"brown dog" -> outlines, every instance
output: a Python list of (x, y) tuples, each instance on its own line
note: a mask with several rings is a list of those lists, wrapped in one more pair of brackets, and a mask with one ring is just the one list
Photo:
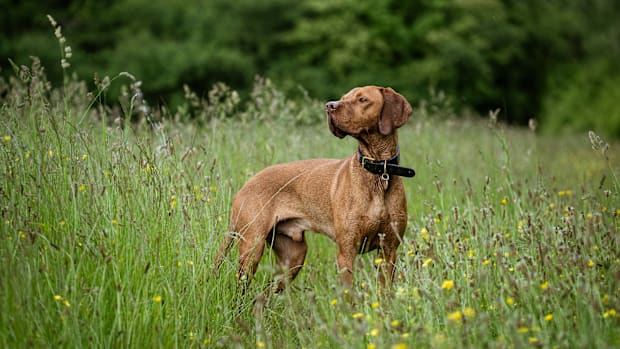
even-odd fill
[(277, 263), (284, 275), (277, 285), (276, 291), (281, 291), (287, 282), (294, 279), (303, 265), (307, 250), (304, 232), (309, 231), (322, 232), (337, 243), (337, 266), (346, 287), (351, 286), (354, 261), (356, 254), (378, 249), (382, 261), (379, 274), (383, 284), (390, 284), (393, 277), (396, 254), (407, 224), (407, 211), (405, 193), (401, 176), (413, 177), (414, 171), (398, 165), (399, 146), (396, 130), (408, 120), (412, 110), (406, 99), (389, 88), (369, 86), (351, 90), (338, 101), (327, 102), (326, 108), (329, 127), (332, 133), (340, 138), (350, 135), (359, 141), (359, 148), (353, 155), (343, 160), (321, 159), (299, 161), (271, 166), (256, 174), (234, 197), (230, 221), (230, 231), (222, 243), (215, 261), (215, 271), (219, 267), (234, 238), (238, 238), (239, 256), (239, 277), (243, 280), (251, 278), (257, 268), (266, 244), (272, 248), (277, 258)]

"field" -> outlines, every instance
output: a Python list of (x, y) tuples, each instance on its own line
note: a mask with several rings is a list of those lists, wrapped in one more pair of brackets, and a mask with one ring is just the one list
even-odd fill
[(259, 296), (273, 271), (273, 258), (267, 254), (245, 297), (237, 292), (235, 252), (228, 257), (217, 279), (211, 272), (212, 259), (226, 230), (232, 196), (252, 174), (273, 163), (317, 157), (345, 158), (356, 149), (354, 139), (335, 139), (324, 124), (321, 103), (308, 99), (305, 105), (288, 101), (267, 83), (257, 86), (248, 108), (239, 108), (235, 93), (227, 92), (207, 103), (187, 91), (188, 109), (158, 117), (148, 110), (134, 83), (120, 112), (100, 106), (106, 86), (102, 81), (91, 94), (83, 83), (67, 78), (61, 88), (50, 88), (36, 63), (29, 69), (22, 67), (18, 77), (2, 83), (0, 125), (0, 240), (0, 346), (4, 348), (103, 348), (207, 348), (508, 348), (513, 347), (602, 348), (620, 346), (620, 250), (619, 147), (587, 133), (553, 137), (487, 120), (454, 119), (409, 95), (416, 112), (399, 134), (403, 165), (415, 168), (418, 176), (405, 180), (410, 218), (404, 243), (399, 249), (398, 274), (391, 290), (382, 290), (375, 278), (376, 254), (358, 257), (354, 288), (346, 293), (337, 281), (334, 243), (319, 235), (310, 233), (308, 258), (301, 274), (283, 294), (265, 299)]

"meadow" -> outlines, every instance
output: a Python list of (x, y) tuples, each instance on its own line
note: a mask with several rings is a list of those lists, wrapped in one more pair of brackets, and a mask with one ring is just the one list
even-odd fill
[[(605, 348), (620, 345), (620, 218), (618, 146), (589, 133), (550, 136), (497, 123), (494, 112), (488, 120), (449, 117), (438, 105), (409, 97), (415, 114), (399, 134), (403, 165), (415, 168), (417, 176), (405, 181), (410, 220), (399, 255), (396, 281), (390, 290), (382, 290), (376, 279), (376, 254), (359, 256), (353, 289), (347, 293), (339, 284), (335, 264), (335, 244), (318, 234), (309, 234), (309, 254), (300, 276), (281, 294), (266, 299), (259, 296), (273, 272), (273, 256), (265, 255), (258, 274), (243, 297), (237, 292), (235, 252), (227, 258), (217, 278), (211, 273), (212, 260), (226, 229), (232, 196), (252, 174), (273, 163), (319, 157), (343, 158), (355, 152), (355, 140), (333, 138), (323, 120), (322, 102), (311, 100), (296, 102), (288, 100), (265, 80), (259, 80), (245, 107), (237, 94), (218, 84), (206, 98), (199, 98), (186, 87), (187, 104), (175, 112), (154, 112), (142, 98), (139, 85), (129, 73), (96, 81), (98, 89), (90, 91), (86, 84), (68, 76), (61, 87), (52, 87), (36, 59), (31, 67), (18, 67), (14, 78), (0, 82), (0, 216), (0, 346), (4, 348), (136, 348), (483, 348)], [(117, 109), (102, 105), (108, 85), (130, 82)]]

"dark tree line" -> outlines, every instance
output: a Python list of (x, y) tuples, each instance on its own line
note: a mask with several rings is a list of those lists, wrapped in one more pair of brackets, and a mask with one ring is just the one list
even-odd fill
[(144, 82), (143, 89), (152, 100), (173, 104), (182, 96), (182, 84), (187, 84), (195, 91), (207, 91), (213, 83), (221, 81), (241, 91), (248, 91), (256, 75), (267, 76), (294, 96), (302, 86), (318, 99), (335, 98), (353, 86), (365, 84), (390, 85), (414, 100), (431, 98), (432, 91), (444, 91), (457, 110), (469, 109), (484, 115), (490, 110), (501, 109), (500, 117), (523, 125), (530, 118), (541, 120), (548, 129), (557, 130), (566, 127), (577, 129), (595, 128), (620, 136), (620, 34), (620, 2), (612, 0), (467, 0), (366, 1), (354, 0), (318, 0), (300, 1), (278, 0), (148, 0), (16, 1), (0, 0), (0, 66), (4, 75), (12, 74), (7, 57), (20, 64), (28, 64), (31, 54), (41, 58), (52, 80), (59, 81), (61, 74), (58, 45), (45, 15), (49, 13), (58, 21), (72, 48), (71, 71), (88, 80), (96, 72), (101, 76), (128, 71)]

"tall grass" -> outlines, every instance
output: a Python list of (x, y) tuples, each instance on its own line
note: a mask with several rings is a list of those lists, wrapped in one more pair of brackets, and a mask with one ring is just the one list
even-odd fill
[[(346, 157), (355, 150), (354, 140), (333, 138), (323, 124), (298, 121), (324, 117), (319, 103), (293, 104), (263, 79), (258, 82), (249, 108), (239, 108), (235, 94), (219, 86), (211, 100), (201, 101), (188, 91), (188, 106), (175, 115), (156, 116), (140, 98), (139, 85), (134, 80), (116, 120), (113, 111), (98, 104), (109, 81), (90, 94), (84, 83), (68, 77), (61, 88), (52, 88), (36, 59), (30, 68), (20, 67), (15, 78), (2, 82), (0, 128), (0, 194), (1, 198), (0, 247), (0, 347), (147, 347), (342, 348), (579, 347), (610, 347), (620, 345), (620, 189), (613, 179), (618, 170), (618, 146), (591, 145), (586, 133), (554, 139), (488, 122), (437, 120), (423, 103), (400, 133), (402, 163), (414, 167), (419, 175), (406, 182), (410, 221), (399, 255), (397, 278), (389, 294), (383, 294), (375, 279), (375, 254), (358, 258), (354, 290), (345, 295), (336, 276), (334, 244), (319, 235), (309, 235), (310, 250), (303, 272), (282, 295), (255, 300), (273, 271), (272, 256), (265, 257), (258, 274), (246, 296), (240, 298), (235, 284), (235, 254), (226, 260), (218, 279), (211, 276), (211, 260), (225, 231), (232, 196), (252, 174), (273, 163), (315, 157)], [(201, 125), (185, 120), (202, 114)]]

